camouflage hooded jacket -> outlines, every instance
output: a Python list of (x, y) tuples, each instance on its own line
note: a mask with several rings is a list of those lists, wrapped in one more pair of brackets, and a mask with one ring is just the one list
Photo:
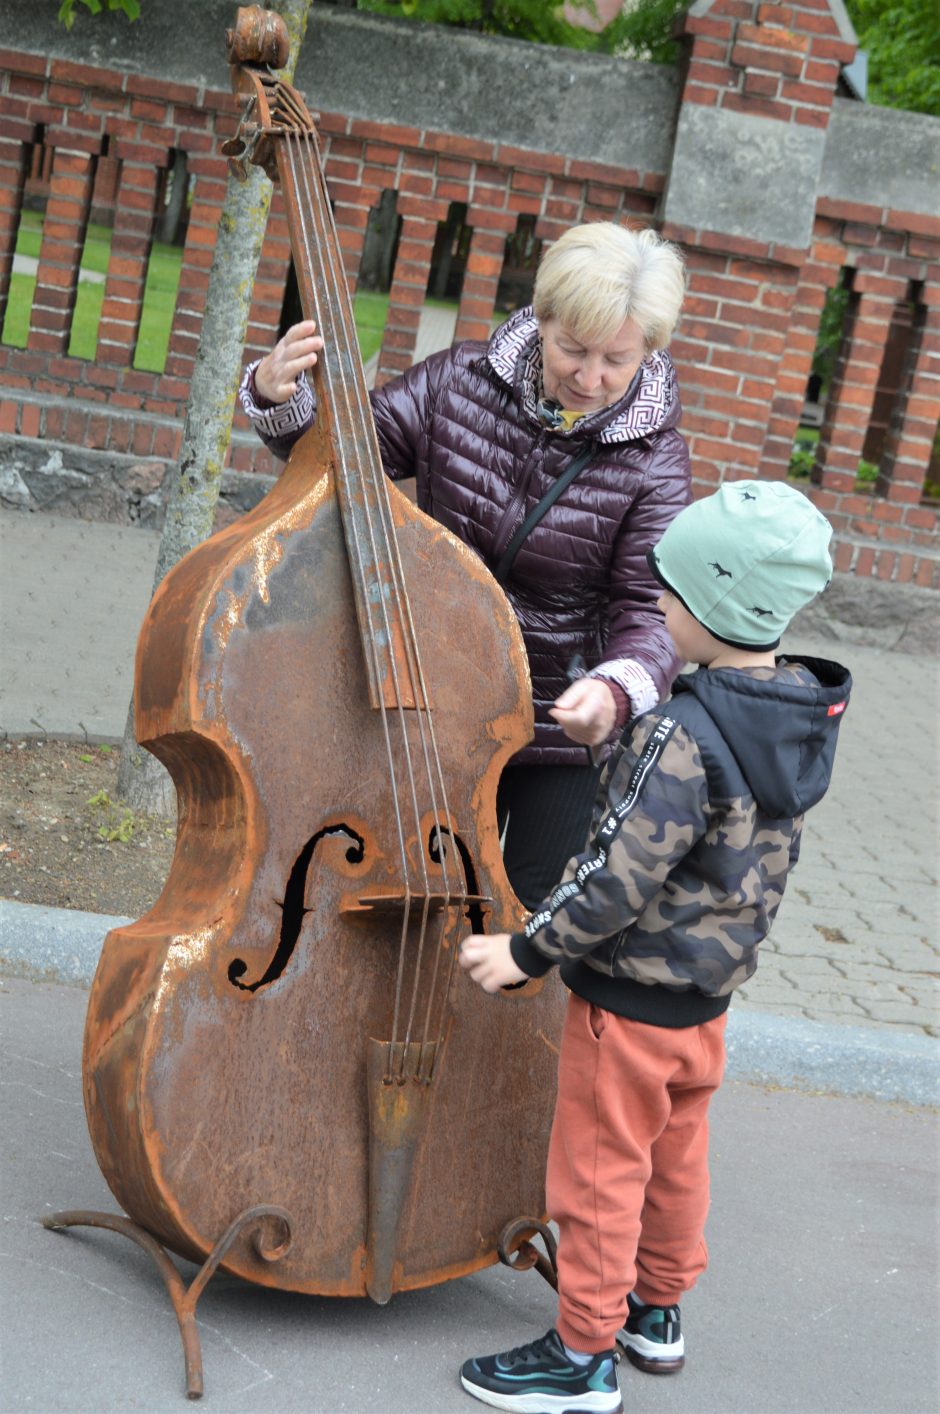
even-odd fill
[(570, 862), (559, 886), (510, 943), (514, 961), (529, 975), (538, 976), (560, 963), (562, 980), (577, 994), (608, 1011), (660, 1026), (684, 1027), (708, 1020), (726, 1010), (731, 994), (756, 969), (758, 946), (770, 929), (798, 852), (804, 812), (821, 798), (829, 785), (838, 729), (852, 683), (843, 667), (825, 660), (780, 658), (775, 668), (701, 670), (677, 679), (671, 701), (631, 722), (603, 777), (586, 850)]

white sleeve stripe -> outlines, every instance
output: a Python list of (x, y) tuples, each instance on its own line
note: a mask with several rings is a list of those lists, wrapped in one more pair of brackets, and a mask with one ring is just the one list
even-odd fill
[(660, 700), (659, 690), (648, 671), (632, 657), (604, 662), (597, 667), (588, 675), (602, 679), (606, 678), (617, 684), (630, 698), (633, 715), (638, 715), (650, 710), (658, 705)]
[(656, 724), (633, 768), (624, 795), (602, 820), (596, 832), (594, 853), (579, 866), (573, 878), (557, 888), (549, 899), (547, 908), (534, 915), (524, 927), (524, 935), (528, 941), (543, 927), (549, 923), (568, 900), (581, 891), (583, 886), (593, 873), (607, 865), (610, 843), (620, 831), (624, 821), (637, 804), (647, 779), (656, 766), (666, 746), (677, 727), (677, 720), (665, 715)]

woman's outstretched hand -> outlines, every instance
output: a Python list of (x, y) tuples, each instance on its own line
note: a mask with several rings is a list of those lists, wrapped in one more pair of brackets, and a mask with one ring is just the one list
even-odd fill
[(460, 965), (484, 991), (491, 994), (499, 991), (502, 987), (527, 981), (529, 977), (513, 961), (510, 949), (510, 933), (501, 933), (490, 935), (470, 935), (460, 943), (458, 958)]
[(602, 679), (583, 677), (574, 682), (562, 693), (549, 710), (550, 714), (562, 727), (566, 735), (574, 741), (589, 746), (597, 746), (606, 741), (615, 726), (617, 715), (617, 706), (612, 690)]
[(313, 367), (323, 347), (323, 340), (316, 332), (316, 323), (307, 319), (291, 327), (268, 355), (262, 359), (255, 371), (254, 379), (256, 391), (269, 402), (282, 403), (289, 400), (297, 390), (298, 381), (305, 371)]

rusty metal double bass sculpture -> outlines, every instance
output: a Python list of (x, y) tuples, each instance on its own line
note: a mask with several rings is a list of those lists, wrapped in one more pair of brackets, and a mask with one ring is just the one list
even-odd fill
[[(109, 1185), (131, 1219), (111, 1223), (131, 1236), (268, 1286), (326, 1295), (388, 1297), (474, 1271), (496, 1259), (501, 1230), (521, 1213), (540, 1213), (562, 998), (556, 982), (487, 998), (455, 969), (457, 945), (464, 932), (512, 929), (523, 915), (502, 869), (494, 798), (501, 769), (531, 734), (531, 704), (525, 650), (508, 602), (475, 555), (394, 489), (383, 473), (311, 116), (297, 91), (257, 64), (232, 70), (247, 111), (230, 151), (235, 162), (258, 161), (283, 185), (302, 305), (326, 338), (314, 376), (319, 413), (274, 488), (254, 511), (195, 549), (168, 573), (150, 605), (137, 648), (137, 738), (169, 768), (179, 796), (179, 841), (166, 887), (151, 913), (107, 937), (90, 998), (83, 1069), (88, 1121), (96, 1155)], [(287, 46), (268, 14), (250, 8), (229, 37), (230, 55), (271, 58), (283, 64)]]

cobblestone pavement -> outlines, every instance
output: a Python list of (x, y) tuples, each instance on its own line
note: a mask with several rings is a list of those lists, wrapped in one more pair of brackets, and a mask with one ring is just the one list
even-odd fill
[[(783, 648), (837, 658), (852, 670), (855, 683), (851, 706), (844, 719), (831, 792), (807, 819), (802, 855), (757, 973), (740, 994), (746, 1007), (831, 1023), (848, 1023), (933, 1035), (940, 1031), (937, 979), (938, 930), (937, 727), (938, 660), (794, 633)], [(135, 635), (150, 596), (158, 536), (152, 531), (5, 511), (0, 516), (0, 607), (3, 617), (0, 728), (13, 736), (35, 733), (39, 724), (51, 735), (93, 735), (116, 739), (122, 736), (131, 687)]]
[(854, 683), (852, 699), (842, 728), (830, 792), (807, 817), (801, 855), (756, 975), (738, 994), (754, 1006), (822, 1021), (842, 1021), (939, 1033), (937, 967), (940, 936), (938, 820), (937, 661), (848, 644), (835, 644), (794, 636), (783, 647), (837, 658), (852, 671)]

